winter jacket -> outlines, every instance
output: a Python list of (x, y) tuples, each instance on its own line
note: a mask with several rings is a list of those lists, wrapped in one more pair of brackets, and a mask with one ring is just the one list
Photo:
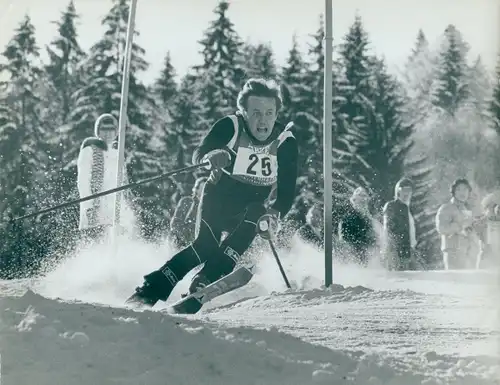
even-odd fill
[(408, 269), (412, 259), (412, 249), (415, 243), (414, 222), (413, 217), (408, 206), (397, 198), (386, 203), (383, 209), (384, 223), (384, 234), (383, 236), (384, 246), (383, 250), (384, 256), (388, 261), (389, 268), (400, 270)]
[[(113, 148), (108, 148), (107, 144), (101, 139), (97, 137), (91, 137), (84, 140), (81, 146), (77, 162), (77, 182), (80, 198), (81, 198), (111, 189), (116, 188), (117, 173), (116, 171), (118, 154), (118, 150)], [(114, 214), (114, 207), (115, 193), (80, 203), (80, 212), (79, 229), (81, 230), (95, 227), (96, 226), (108, 226), (113, 224)], [(120, 224), (125, 227), (133, 224), (134, 218), (133, 212), (130, 206), (126, 204), (124, 197), (127, 194), (121, 191)], [(128, 180), (125, 168), (123, 174), (122, 183), (127, 184)]]
[(340, 220), (338, 228), (338, 234), (339, 240), (345, 242), (353, 248), (353, 250), (362, 262), (366, 262), (369, 249), (374, 248), (377, 244), (376, 232), (372, 222), (372, 219), (358, 211), (351, 206), (346, 215)]
[(464, 231), (466, 218), (469, 217), (477, 216), (477, 212), (470, 208), (465, 206), (461, 207), (454, 197), (449, 202), (442, 205), (437, 212), (435, 221), (437, 230), (441, 237), (441, 250), (444, 252), (453, 252), (457, 250), (467, 250), (471, 247), (471, 243), (474, 241), (476, 228), (475, 230), (473, 225), (468, 230)]

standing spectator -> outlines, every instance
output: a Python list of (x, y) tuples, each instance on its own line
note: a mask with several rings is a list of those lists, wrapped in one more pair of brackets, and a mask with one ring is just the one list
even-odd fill
[(191, 243), (196, 237), (199, 225), (198, 222), (198, 216), (200, 200), (202, 196), (207, 177), (201, 177), (196, 180), (192, 190), (192, 195), (190, 196), (183, 197), (179, 200), (170, 223), (170, 237), (175, 246), (180, 249), (185, 247)]
[[(80, 197), (86, 197), (104, 191), (116, 188), (117, 175), (118, 141), (118, 125), (116, 119), (110, 114), (103, 114), (95, 121), (94, 132), (95, 136), (86, 138), (81, 145), (77, 163), (77, 184)], [(79, 229), (84, 237), (94, 241), (104, 235), (106, 229), (113, 226), (115, 194), (110, 194), (80, 203), (80, 212)], [(125, 194), (121, 192), (120, 223), (124, 225), (132, 224), (134, 219), (132, 209), (126, 203)], [(123, 169), (123, 184), (128, 183), (127, 172)]]
[(478, 267), (495, 266), (499, 266), (500, 258), (500, 189), (487, 195), (482, 201), (482, 205), (485, 223), (483, 237), (484, 243), (480, 258), (478, 261)]
[(481, 236), (479, 226), (480, 222), (478, 214), (470, 200), (472, 188), (468, 180), (462, 178), (454, 181), (450, 190), (452, 196), (449, 202), (442, 205), (439, 209), (436, 215), (436, 228), (441, 237), (441, 249), (443, 253), (443, 261), (445, 270), (471, 268), (475, 266), (477, 258), (472, 256), (475, 242), (477, 245)]
[(417, 244), (414, 218), (410, 209), (410, 204), (413, 192), (413, 184), (409, 179), (403, 178), (395, 185), (395, 199), (386, 203), (383, 209), (383, 257), (386, 261), (387, 267), (391, 270), (407, 270), (416, 268), (413, 254), (413, 250)]
[(367, 191), (362, 187), (357, 187), (350, 198), (350, 204), (345, 215), (341, 219), (338, 226), (338, 236), (340, 241), (346, 248), (347, 254), (353, 258), (356, 263), (366, 265), (368, 261), (368, 254), (377, 244), (377, 240), (374, 220), (370, 212), (369, 207), (370, 197)]
[(323, 247), (324, 243), (324, 233), (323, 210), (323, 204), (318, 202), (314, 204), (308, 211), (306, 215), (306, 223), (297, 230), (294, 236), (298, 238), (307, 243), (311, 244), (319, 249)]

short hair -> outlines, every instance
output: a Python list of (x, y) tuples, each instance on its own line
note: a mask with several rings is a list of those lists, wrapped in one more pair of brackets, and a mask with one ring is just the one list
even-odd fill
[(237, 102), (238, 109), (242, 111), (246, 111), (248, 104), (248, 100), (250, 96), (256, 96), (274, 98), (276, 102), (276, 111), (280, 110), (282, 106), (282, 99), (281, 90), (279, 86), (276, 82), (266, 80), (262, 78), (252, 78), (247, 81), (238, 95)]
[(450, 187), (450, 193), (454, 196), (457, 189), (459, 185), (465, 185), (468, 189), (470, 193), (472, 191), (472, 187), (467, 179), (463, 178), (459, 178), (455, 180)]

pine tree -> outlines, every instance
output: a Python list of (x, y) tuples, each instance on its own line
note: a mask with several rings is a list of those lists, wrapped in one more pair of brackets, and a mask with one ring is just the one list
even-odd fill
[(493, 84), (493, 90), (491, 100), (489, 106), (489, 113), (491, 117), (492, 122), (492, 126), (500, 137), (500, 55), (499, 58), (496, 69)]
[[(3, 171), (11, 169), (14, 174), (19, 169), (19, 182), (23, 187), (19, 188), (33, 199), (39, 198), (38, 194), (33, 194), (34, 190), (32, 186), (40, 172), (44, 171), (47, 160), (44, 155), (45, 145), (44, 140), (45, 134), (40, 117), (38, 88), (42, 71), (39, 66), (39, 48), (36, 43), (34, 27), (29, 16), (25, 16), (19, 27), (15, 31), (15, 35), (9, 42), (3, 54), (6, 64), (1, 65), (0, 74), (8, 76), (9, 80), (6, 97), (3, 101), (5, 126), (2, 131), (4, 150), (1, 158), (4, 163), (0, 168)], [(19, 210), (25, 210), (28, 204), (33, 204), (33, 201), (25, 201), (23, 197), (19, 202)], [(6, 172), (2, 172), (2, 176), (11, 182), (16, 179)], [(14, 188), (5, 190), (13, 191)]]
[[(176, 81), (176, 71), (171, 61), (170, 51), (165, 55), (163, 68), (151, 88), (155, 99), (154, 107), (150, 114), (153, 118), (154, 135), (157, 148), (156, 148), (160, 162), (164, 171), (171, 171), (185, 166), (183, 165), (179, 166), (177, 159), (178, 153), (182, 151), (179, 141), (180, 134), (175, 122), (176, 114), (176, 103), (178, 102), (179, 92), (178, 85)], [(159, 188), (163, 197), (161, 207), (157, 208), (162, 211), (162, 216), (164, 220), (161, 227), (158, 232), (163, 234), (163, 230), (167, 228), (175, 205), (174, 195), (176, 195), (178, 186), (174, 178), (167, 178), (158, 183)]]
[(261, 43), (254, 45), (250, 43), (246, 43), (243, 48), (243, 55), (244, 59), (243, 61), (245, 69), (245, 80), (252, 78), (262, 78), (276, 80), (277, 74), (277, 67), (275, 62), (274, 53), (270, 44), (265, 44)]
[[(102, 113), (111, 113), (118, 118), (120, 105), (123, 64), (125, 49), (129, 6), (127, 0), (113, 0), (113, 5), (107, 15), (103, 18), (102, 23), (106, 30), (102, 39), (92, 46), (85, 64), (87, 86), (82, 89), (78, 96), (81, 107), (77, 107), (72, 116), (73, 130), (86, 130), (88, 136), (92, 134), (93, 121)], [(129, 78), (129, 86), (125, 150), (125, 157), (130, 179), (135, 180), (145, 179), (159, 173), (161, 168), (153, 146), (154, 125), (147, 113), (154, 101), (147, 88), (138, 78), (139, 74), (148, 68), (148, 64), (144, 58), (145, 50), (136, 43), (132, 43), (132, 47)], [(157, 184), (146, 184), (133, 189), (132, 193), (136, 195), (135, 201), (140, 209), (140, 217), (144, 234), (149, 237), (158, 222), (162, 220), (158, 205), (162, 202)], [(93, 112), (88, 108), (93, 105)], [(138, 36), (138, 30), (133, 33)]]
[[(78, 42), (78, 35), (76, 29), (76, 24), (79, 17), (73, 1), (70, 1), (66, 9), (62, 14), (60, 20), (53, 22), (57, 27), (58, 34), (46, 48), (49, 58), (45, 71), (47, 81), (43, 90), (43, 98), (40, 104), (44, 107), (43, 120), (49, 122), (52, 129), (47, 139), (50, 157), (49, 175), (50, 181), (48, 182), (54, 191), (51, 195), (54, 201), (58, 203), (76, 197), (76, 168), (75, 161), (79, 146), (75, 143), (80, 143), (84, 138), (85, 132), (73, 131), (68, 131), (68, 124), (76, 104), (75, 96), (83, 85), (80, 68), (80, 62), (84, 59), (85, 55)], [(56, 212), (57, 221), (60, 225), (60, 233), (67, 233), (71, 227), (76, 229), (78, 213), (78, 206), (73, 206)]]
[(474, 109), (474, 113), (487, 120), (488, 112), (488, 105), (491, 99), (492, 89), (492, 81), (488, 72), (484, 65), (480, 56), (478, 56), (472, 66), (467, 70), (467, 82), (469, 90), (469, 103)]
[[(324, 31), (323, 17), (320, 17), (320, 25), (316, 33), (312, 35), (313, 40), (313, 44), (309, 45), (308, 55), (311, 62), (308, 67), (305, 79), (306, 86), (303, 91), (305, 95), (303, 99), (303, 110), (307, 116), (308, 126), (308, 131), (307, 146), (311, 155), (308, 161), (309, 166), (318, 171), (322, 165), (323, 115), (324, 67), (324, 51), (323, 47)], [(319, 179), (319, 173), (313, 179)]]
[[(0, 102), (0, 179), (0, 201), (4, 203), (1, 207), (0, 218), (5, 219), (24, 215), (29, 210), (34, 210), (50, 201), (48, 193), (44, 189), (45, 180), (44, 173), (47, 163), (44, 128), (40, 119), (39, 92), (42, 72), (39, 63), (39, 49), (35, 37), (35, 28), (27, 14), (22, 21), (2, 54), (5, 64), (0, 65), (0, 75), (9, 79), (4, 97)], [(4, 243), (2, 247), (2, 257), (15, 262), (11, 267), (16, 269), (15, 275), (11, 270), (7, 276), (25, 274), (33, 268), (36, 260), (40, 260), (44, 253), (50, 230), (51, 222), (46, 222), (44, 227), (40, 223), (35, 227), (28, 221), (4, 228)]]
[(242, 60), (241, 49), (243, 45), (239, 36), (235, 30), (234, 25), (227, 15), (229, 4), (227, 0), (221, 0), (214, 11), (216, 19), (211, 22), (200, 43), (202, 47), (201, 53), (203, 58), (203, 63), (195, 68), (200, 81), (201, 93), (201, 100), (204, 106), (204, 118), (209, 122), (214, 121), (235, 110), (237, 95), (244, 81), (244, 71)]
[(462, 36), (455, 26), (450, 25), (445, 29), (443, 40), (439, 54), (436, 81), (433, 91), (433, 104), (447, 112), (453, 116), (457, 110), (470, 95), (470, 90), (467, 83), (467, 56), (469, 49), (468, 44), (464, 41)]
[(72, 107), (72, 94), (82, 85), (81, 81), (78, 77), (78, 65), (84, 57), (84, 53), (78, 42), (78, 35), (76, 29), (76, 23), (79, 17), (77, 13), (73, 0), (71, 0), (66, 9), (62, 14), (59, 21), (54, 22), (58, 28), (58, 35), (46, 48), (49, 58), (49, 62), (45, 69), (51, 84), (55, 90), (56, 101), (59, 108), (60, 114), (57, 121), (60, 125), (66, 123)]
[(156, 96), (161, 104), (162, 108), (171, 113), (172, 107), (172, 103), (175, 99), (178, 89), (176, 79), (176, 73), (175, 69), (172, 64), (170, 52), (167, 52), (164, 61), (163, 67), (159, 77), (156, 80), (153, 87), (153, 91)]
[(373, 83), (373, 58), (370, 54), (368, 36), (365, 30), (360, 17), (356, 16), (353, 24), (344, 38), (342, 43), (339, 48), (339, 59), (335, 66), (338, 72), (336, 84), (334, 106), (336, 110), (336, 116), (337, 130), (336, 135), (340, 138), (335, 145), (341, 150), (349, 150), (348, 145), (343, 135), (353, 129), (363, 130), (369, 124), (364, 101), (372, 96), (371, 84)]
[[(180, 168), (192, 165), (192, 158), (194, 150), (201, 142), (202, 139), (208, 131), (211, 123), (206, 121), (203, 116), (205, 111), (202, 102), (200, 86), (198, 82), (198, 77), (192, 73), (188, 73), (182, 80), (179, 89), (178, 95), (174, 104), (173, 121), (173, 127), (175, 127), (174, 143), (172, 144), (175, 150), (170, 156), (175, 161), (174, 168)], [(175, 179), (175, 193), (171, 196), (175, 203), (183, 196), (189, 193), (192, 187), (198, 173), (178, 175)]]
[(281, 76), (283, 99), (283, 109), (280, 115), (283, 122), (287, 122), (294, 119), (297, 113), (302, 111), (307, 92), (307, 85), (306, 80), (308, 67), (299, 48), (296, 34), (292, 38), (292, 45), (289, 51), (288, 57), (285, 64), (281, 70)]
[[(155, 137), (159, 145), (160, 155), (164, 155), (171, 159), (172, 151), (176, 149), (177, 137), (177, 130), (174, 123), (175, 107), (179, 92), (176, 80), (176, 72), (171, 62), (170, 52), (166, 54), (164, 62), (164, 65), (159, 77), (155, 81), (152, 87), (152, 93), (155, 97), (155, 102), (154, 113), (156, 117), (154, 119), (156, 130)], [(165, 165), (166, 162), (161, 163)]]
[(370, 101), (373, 102), (374, 94), (373, 84), (375, 83), (374, 68), (374, 59), (369, 50), (370, 43), (360, 17), (356, 16), (354, 22), (339, 47), (339, 59), (335, 62), (336, 74), (334, 96), (335, 137), (333, 164), (334, 171), (335, 217), (341, 217), (348, 197), (353, 189), (359, 186), (365, 186), (369, 191), (374, 176), (366, 170), (371, 167), (370, 163), (366, 164), (364, 149), (369, 146), (370, 136), (375, 134), (371, 127), (373, 115), (371, 111)]
[(432, 98), (431, 94), (436, 73), (437, 62), (434, 54), (430, 51), (429, 43), (423, 31), (419, 29), (415, 45), (405, 65), (403, 76), (403, 82), (407, 96), (408, 104), (408, 119), (414, 122), (421, 122), (428, 117), (433, 109)]
[(309, 46), (307, 69), (304, 76), (303, 101), (299, 108), (298, 116), (295, 120), (301, 129), (294, 133), (300, 145), (299, 150), (300, 166), (297, 191), (299, 191), (290, 214), (300, 220), (304, 220), (308, 209), (314, 201), (322, 200), (323, 192), (323, 118), (324, 60), (323, 42), (324, 34), (323, 20), (320, 16), (320, 25), (316, 33), (311, 36), (313, 41)]

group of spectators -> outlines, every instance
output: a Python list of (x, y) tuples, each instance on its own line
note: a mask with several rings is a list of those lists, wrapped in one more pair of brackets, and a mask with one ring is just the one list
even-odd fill
[[(394, 199), (385, 204), (380, 215), (371, 211), (369, 207), (370, 197), (366, 190), (360, 186), (354, 190), (345, 213), (340, 217), (334, 238), (334, 248), (337, 259), (351, 261), (365, 265), (374, 259), (382, 262), (385, 267), (392, 270), (415, 270), (424, 268), (425, 256), (419, 254), (415, 221), (412, 211), (411, 200), (414, 188), (410, 180), (405, 178), (396, 183)], [(441, 267), (446, 270), (455, 269), (472, 269), (497, 265), (500, 260), (500, 190), (487, 195), (479, 202), (468, 179), (461, 178), (454, 181), (450, 187), (450, 200), (441, 205), (435, 215), (435, 231), (440, 240), (440, 248), (442, 255)], [(306, 224), (300, 228), (297, 235), (303, 240), (321, 247), (323, 242), (323, 206), (318, 203), (311, 207), (306, 217)]]

